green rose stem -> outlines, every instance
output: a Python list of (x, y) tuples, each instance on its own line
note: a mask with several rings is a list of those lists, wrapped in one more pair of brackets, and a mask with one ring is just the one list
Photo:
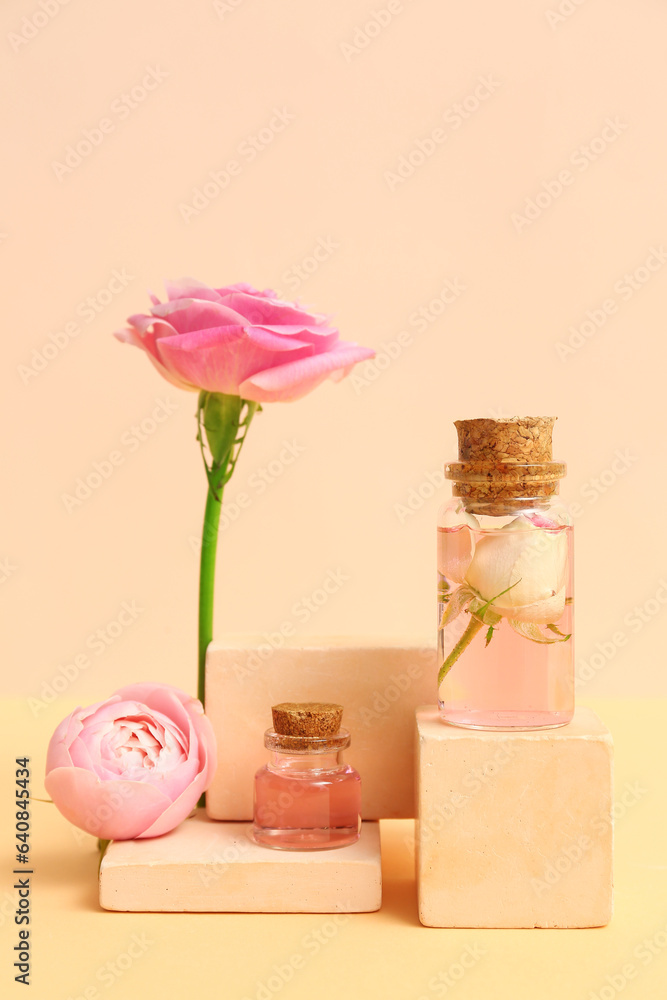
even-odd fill
[(438, 687), (455, 662), (471, 642), (477, 633), (483, 628), (485, 624), (481, 619), (471, 616), (469, 624), (461, 637), (451, 651), (440, 668), (438, 676)]
[[(205, 673), (206, 653), (213, 636), (214, 589), (219, 524), (224, 486), (232, 476), (249, 426), (255, 413), (262, 408), (259, 404), (237, 396), (203, 391), (199, 395), (197, 414), (197, 439), (200, 444), (208, 485), (202, 535), (200, 562), (198, 636), (198, 699), (205, 705)], [(204, 430), (211, 457), (210, 465), (206, 458), (202, 425)], [(205, 806), (205, 796), (204, 792), (198, 803), (199, 808)]]
[(198, 634), (198, 698), (204, 705), (205, 697), (205, 661), (207, 648), (212, 639), (213, 629), (214, 591), (217, 546), (222, 499), (222, 487), (216, 494), (209, 485), (206, 502), (200, 556), (199, 601)]
[[(438, 675), (438, 688), (455, 662), (471, 642), (475, 636), (485, 625), (490, 629), (500, 621), (502, 616), (490, 610), (490, 606), (500, 597), (507, 593), (520, 582), (522, 578), (517, 581), (473, 611), (471, 613), (471, 619), (466, 629), (441, 666)], [(493, 632), (487, 635), (487, 647)]]
[[(205, 704), (205, 669), (206, 653), (213, 636), (214, 587), (219, 524), (224, 486), (232, 476), (249, 426), (255, 413), (261, 409), (258, 403), (242, 399), (238, 396), (200, 391), (197, 413), (198, 435), (208, 482), (208, 488), (202, 535), (200, 566), (198, 638), (198, 699)], [(210, 465), (205, 455), (202, 425), (204, 430), (211, 457)]]

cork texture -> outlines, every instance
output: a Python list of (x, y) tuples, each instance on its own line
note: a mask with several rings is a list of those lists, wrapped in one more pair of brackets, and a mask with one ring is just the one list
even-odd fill
[(273, 724), (275, 732), (280, 735), (300, 737), (323, 738), (338, 733), (342, 720), (343, 708), (340, 704), (330, 703), (309, 702), (305, 703), (284, 702), (272, 707)]
[(531, 464), (552, 461), (552, 432), (556, 417), (512, 417), (498, 419), (482, 418), (454, 421), (458, 435), (459, 461), (487, 461)]

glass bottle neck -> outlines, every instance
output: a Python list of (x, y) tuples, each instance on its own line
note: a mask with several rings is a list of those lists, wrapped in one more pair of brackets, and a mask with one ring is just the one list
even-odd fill
[(268, 767), (275, 771), (295, 773), (311, 773), (334, 770), (343, 766), (342, 757), (342, 752), (338, 751), (322, 753), (311, 753), (291, 754), (272, 750)]

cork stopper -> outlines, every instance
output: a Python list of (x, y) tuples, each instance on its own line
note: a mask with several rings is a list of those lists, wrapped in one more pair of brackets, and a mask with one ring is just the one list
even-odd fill
[(565, 464), (552, 461), (552, 432), (556, 417), (511, 417), (498, 419), (482, 418), (455, 421), (458, 435), (459, 460), (445, 465), (445, 477), (454, 481), (453, 495), (466, 498), (466, 509), (472, 512), (500, 515), (512, 514), (526, 506), (546, 504), (549, 497), (558, 492), (559, 481), (565, 474)]
[(523, 464), (552, 462), (552, 432), (556, 417), (512, 417), (498, 419), (482, 418), (454, 421), (458, 433), (459, 453), (459, 461), (486, 461)]
[(284, 702), (272, 707), (273, 724), (275, 732), (280, 735), (300, 737), (323, 738), (338, 734), (342, 720), (343, 708), (340, 704), (315, 702), (307, 703)]

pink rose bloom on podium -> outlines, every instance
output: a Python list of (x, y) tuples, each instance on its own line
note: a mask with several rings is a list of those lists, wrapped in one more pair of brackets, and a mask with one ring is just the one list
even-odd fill
[(306, 395), (326, 379), (341, 380), (357, 363), (374, 357), (373, 350), (339, 339), (339, 333), (324, 316), (306, 311), (296, 304), (280, 300), (272, 290), (259, 291), (244, 283), (215, 289), (189, 278), (166, 283), (168, 300), (163, 303), (153, 295), (150, 313), (130, 316), (127, 328), (115, 334), (119, 339), (142, 349), (160, 374), (175, 386), (198, 393), (197, 417), (198, 433), (208, 484), (200, 563), (198, 671), (198, 697), (204, 703), (204, 673), (206, 650), (212, 638), (214, 581), (218, 531), (224, 485), (230, 480), (252, 419), (264, 403), (294, 401)]
[(154, 837), (170, 832), (195, 809), (199, 796), (208, 788), (215, 771), (216, 745), (212, 727), (199, 701), (176, 688), (165, 684), (148, 682), (123, 687), (105, 701), (73, 711), (55, 730), (48, 747), (45, 786), (58, 809), (71, 823), (104, 841)]

